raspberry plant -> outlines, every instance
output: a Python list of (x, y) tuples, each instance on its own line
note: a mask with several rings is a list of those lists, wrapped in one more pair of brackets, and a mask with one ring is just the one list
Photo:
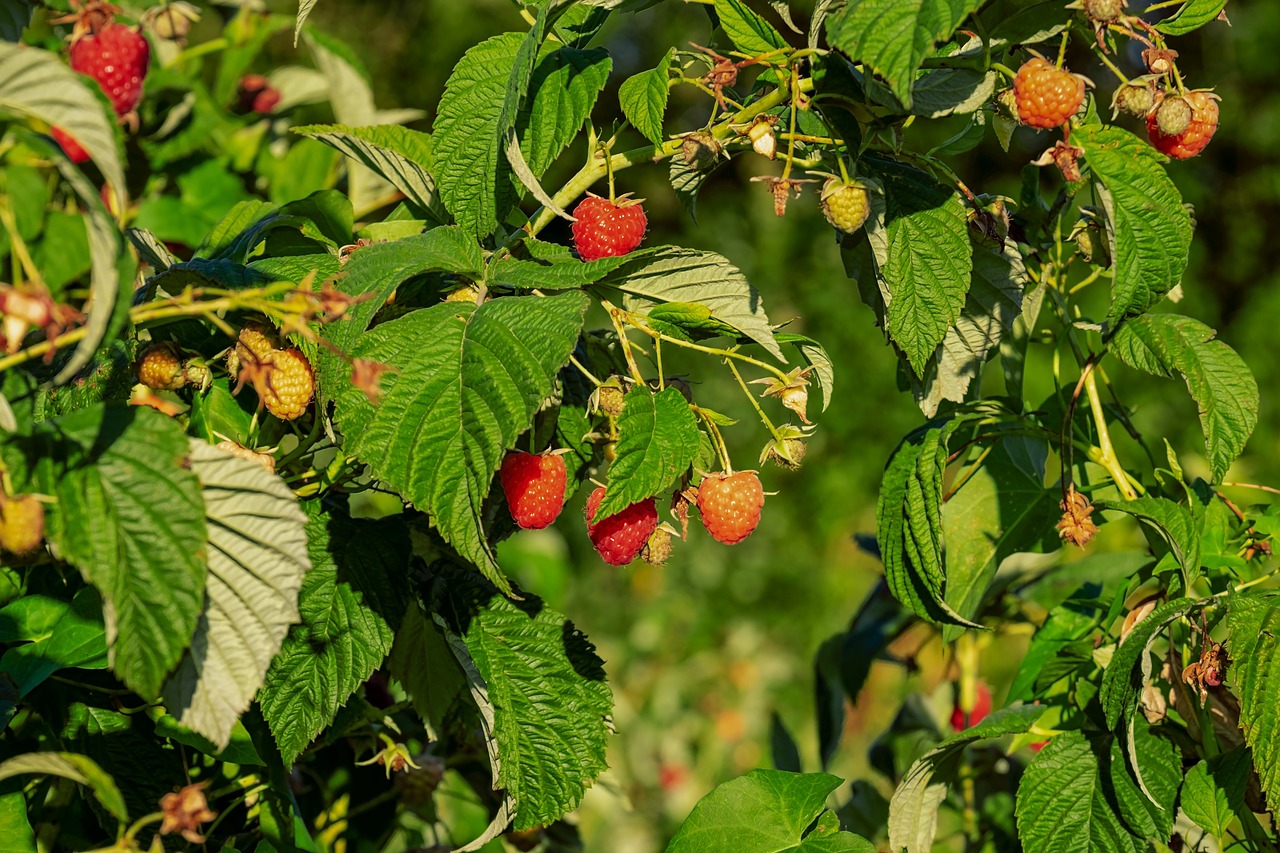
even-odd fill
[[(239, 8), (201, 42), (192, 23), (218, 14), (183, 3), (126, 12), (98, 1), (59, 10), (0, 4), (0, 108), (5, 114), (0, 212), (11, 279), (0, 285), (0, 546), (3, 550), (0, 679), (0, 833), (9, 849), (138, 849), (183, 843), (227, 850), (482, 848), (501, 835), (516, 849), (571, 849), (580, 842), (569, 814), (604, 769), (614, 707), (603, 661), (572, 621), (511, 580), (496, 544), (556, 518), (564, 499), (585, 491), (585, 511), (560, 518), (612, 565), (680, 559), (692, 512), (719, 542), (740, 543), (762, 524), (773, 464), (797, 467), (834, 389), (835, 368), (820, 343), (769, 318), (763, 302), (782, 282), (750, 283), (727, 256), (645, 240), (646, 212), (627, 187), (630, 170), (661, 169), (690, 214), (705, 180), (727, 162), (749, 163), (780, 217), (796, 204), (819, 206), (832, 227), (813, 247), (840, 253), (851, 281), (830, 283), (865, 301), (926, 421), (887, 455), (874, 543), (885, 577), (853, 619), (817, 656), (822, 764), (838, 750), (846, 700), (857, 703), (872, 660), (908, 634), (942, 651), (954, 691), (950, 735), (920, 702), (905, 703), (873, 764), (894, 788), (890, 800), (865, 781), (833, 800), (842, 780), (793, 765), (725, 782), (694, 809), (669, 851), (819, 850), (928, 849), (1139, 850), (1181, 844), (1191, 828), (1233, 849), (1274, 850), (1280, 759), (1274, 508), (1246, 502), (1267, 489), (1223, 481), (1257, 422), (1258, 388), (1243, 360), (1200, 321), (1166, 310), (1181, 292), (1194, 223), (1159, 152), (1185, 160), (1211, 144), (1220, 109), (1209, 89), (1189, 90), (1170, 41), (1216, 20), (1225, 3), (1191, 0), (1132, 10), (1123, 2), (872, 0), (811, 4), (806, 31), (785, 3), (708, 2), (704, 44), (674, 44), (618, 88), (619, 115), (598, 100), (613, 67), (601, 28), (658, 2), (545, 0), (520, 6), (526, 28), (494, 35), (465, 51), (435, 101), (430, 134), (405, 127), (423, 114), (379, 111), (352, 50), (305, 20)], [(1123, 397), (1134, 372), (1185, 381), (1204, 427), (1205, 463), (1181, 465), (1179, 449), (1137, 431)], [(992, 132), (1006, 150), (1020, 123), (1041, 131), (1017, 199), (971, 189), (953, 164)], [(979, 680), (983, 656), (1018, 633), (1032, 640), (1003, 698)], [(699, 380), (741, 388), (743, 420), (709, 408), (669, 364), (694, 357)], [(475, 838), (451, 837), (444, 785), (479, 802), (489, 826)], [(293, 30), (299, 63), (263, 76), (252, 67), (272, 35)], [(1112, 74), (1115, 110), (1137, 115), (1108, 123), (1097, 101), (1110, 85), (1077, 77), (1068, 64)], [(1093, 538), (1106, 526), (1147, 537), (1143, 549), (1100, 552)], [(700, 96), (702, 123), (665, 114), (675, 88)], [(760, 459), (731, 461), (725, 431), (752, 432)]]

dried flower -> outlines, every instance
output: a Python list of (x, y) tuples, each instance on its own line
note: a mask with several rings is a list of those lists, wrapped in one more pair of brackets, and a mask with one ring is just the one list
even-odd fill
[(1068, 488), (1067, 495), (1060, 504), (1063, 515), (1057, 526), (1061, 538), (1082, 548), (1086, 546), (1098, 532), (1098, 528), (1090, 518), (1094, 508), (1086, 497), (1075, 490), (1074, 486)]
[(166, 835), (177, 831), (189, 842), (195, 844), (203, 843), (205, 839), (198, 831), (200, 823), (215, 819), (217, 814), (209, 809), (204, 791), (208, 783), (203, 782), (186, 786), (177, 792), (164, 795), (159, 802), (163, 816), (159, 834)]

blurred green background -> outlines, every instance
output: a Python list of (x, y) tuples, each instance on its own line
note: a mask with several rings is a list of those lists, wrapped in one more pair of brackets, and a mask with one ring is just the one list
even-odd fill
[[(577, 504), (549, 531), (522, 534), (502, 545), (501, 562), (526, 585), (576, 620), (604, 656), (617, 704), (609, 770), (578, 812), (587, 849), (624, 852), (657, 850), (699, 798), (716, 784), (756, 766), (771, 766), (770, 735), (773, 714), (794, 734), (805, 769), (819, 768), (813, 707), (813, 656), (822, 640), (843, 628), (879, 575), (879, 562), (856, 547), (853, 534), (873, 531), (879, 473), (893, 446), (923, 418), (896, 380), (897, 362), (842, 269), (838, 249), (810, 191), (777, 219), (767, 192), (750, 177), (779, 172), (779, 164), (744, 155), (709, 179), (700, 197), (696, 224), (680, 207), (668, 184), (665, 163), (620, 173), (618, 190), (644, 196), (651, 226), (647, 244), (672, 243), (718, 251), (738, 265), (761, 292), (774, 322), (796, 317), (794, 328), (823, 342), (835, 363), (837, 388), (799, 472), (767, 469), (765, 521), (749, 542), (730, 549), (712, 543), (697, 524), (665, 568), (609, 569), (587, 544)], [(1280, 419), (1273, 394), (1280, 372), (1274, 350), (1280, 299), (1273, 244), (1280, 221), (1280, 96), (1274, 83), (1280, 73), (1280, 3), (1229, 4), (1230, 26), (1219, 23), (1175, 42), (1191, 87), (1213, 87), (1222, 98), (1222, 125), (1203, 157), (1170, 168), (1199, 222), (1179, 311), (1205, 320), (1252, 365), (1263, 392), (1261, 422), (1230, 480), (1277, 483)], [(319, 0), (310, 21), (348, 41), (368, 68), (380, 109), (417, 108), (427, 112), (426, 131), (448, 71), (467, 47), (495, 33), (527, 26), (509, 0), (466, 2)], [(637, 15), (616, 15), (601, 39), (613, 55), (614, 72), (595, 114), (616, 117), (616, 87), (631, 74), (654, 66), (670, 45), (707, 44), (711, 34), (709, 17), (696, 3), (670, 3)], [(847, 777), (870, 777), (865, 752), (909, 691), (922, 691), (940, 716), (951, 705), (950, 689), (906, 674), (900, 666), (878, 663), (846, 723), (844, 742), (830, 769)], [(1168, 434), (1191, 475), (1207, 472), (1194, 404), (1175, 383), (1121, 371), (1121, 394), (1149, 435)], [(1017, 196), (1020, 168), (1047, 146), (1047, 136), (1021, 129), (1007, 155), (991, 136), (953, 165), (973, 190)], [(744, 427), (727, 430), (738, 467), (750, 467), (763, 439), (727, 372), (709, 360), (691, 365), (705, 381), (694, 388), (699, 401), (743, 419)], [(694, 130), (706, 120), (707, 101), (675, 91), (668, 115), (668, 131)], [(924, 149), (957, 129), (944, 123), (907, 129), (907, 145)], [(1072, 66), (1097, 82), (1099, 104), (1108, 105), (1115, 78), (1099, 64)], [(263, 67), (305, 61), (282, 35), (263, 58)], [(553, 188), (586, 154), (579, 144), (543, 183)], [(983, 663), (993, 681), (1017, 660), (1010, 651)], [(1127, 73), (1140, 73), (1136, 54), (1118, 60)], [(792, 3), (803, 27), (813, 3)], [(274, 10), (291, 13), (295, 4), (281, 1)], [(550, 228), (548, 240), (568, 237)]]

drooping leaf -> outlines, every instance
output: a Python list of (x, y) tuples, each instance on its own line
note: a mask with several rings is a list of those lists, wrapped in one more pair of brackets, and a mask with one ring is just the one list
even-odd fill
[(290, 765), (323, 729), (330, 724), (351, 695), (382, 662), (390, 650), (406, 606), (399, 580), (407, 570), (410, 551), (407, 530), (402, 523), (355, 520), (336, 512), (313, 515), (306, 523), (307, 548), (312, 567), (303, 580), (297, 606), (302, 621), (290, 630), (266, 674), (258, 700), (285, 763)]
[(962, 21), (982, 4), (979, 0), (852, 0), (845, 8), (830, 15), (826, 21), (829, 43), (886, 80), (896, 96), (909, 109), (912, 105), (912, 82), (923, 61), (934, 54), (937, 45), (950, 38)]
[(997, 74), (991, 70), (985, 73), (969, 69), (946, 68), (933, 71), (920, 77), (912, 86), (912, 113), (929, 118), (939, 118), (951, 115), (961, 115), (975, 112), (991, 99), (997, 80)]
[(191, 640), (203, 604), (207, 554), (205, 513), (198, 479), (183, 463), (189, 452), (187, 439), (179, 423), (147, 408), (99, 406), (78, 411), (53, 422), (64, 447), (73, 447), (79, 459), (64, 463), (53, 475), (49, 490), (58, 500), (50, 521), (51, 533), (63, 553), (102, 594), (112, 669), (127, 686), (144, 696), (154, 697)]
[(606, 682), (603, 664), (589, 640), (569, 620), (529, 593), (514, 603), (476, 573), (437, 562), (431, 589), (432, 610), (459, 661), (472, 677), (472, 692), (480, 706), (493, 762), (495, 788), (504, 788), (514, 807), (517, 830), (550, 823), (577, 806), (586, 790), (606, 767), (605, 751), (612, 710), (612, 694)]
[(998, 710), (976, 725), (948, 737), (913, 763), (894, 792), (890, 805), (888, 828), (891, 849), (917, 853), (929, 853), (933, 848), (939, 807), (958, 768), (965, 748), (976, 741), (1027, 732), (1045, 711), (1040, 706), (1020, 706)]
[(19, 775), (29, 773), (58, 776), (88, 787), (106, 810), (124, 825), (129, 819), (123, 796), (112, 778), (95, 762), (85, 756), (66, 752), (31, 752), (15, 756), (0, 763), (0, 781)]
[(391, 364), (398, 372), (382, 378), (383, 398), (375, 408), (360, 390), (348, 387), (338, 397), (338, 419), (348, 440), (347, 450), (368, 462), (377, 476), (428, 515), (443, 537), (505, 590), (506, 583), (483, 536), (482, 504), (504, 454), (529, 425), (577, 340), (587, 302), (584, 294), (572, 292), (549, 297), (515, 297), (492, 300), (479, 307), (469, 303), (446, 303), (414, 312), (366, 332), (353, 347), (353, 355)]
[(784, 360), (773, 334), (759, 294), (736, 267), (716, 253), (665, 247), (634, 252), (599, 284), (622, 290), (624, 307), (644, 314), (657, 305), (673, 302), (701, 304), (709, 308), (714, 318), (738, 330), (779, 359)]
[(826, 800), (842, 782), (838, 777), (823, 773), (804, 774), (773, 770), (758, 769), (718, 786), (698, 802), (666, 849), (666, 853), (775, 853), (780, 850), (798, 853), (872, 853), (876, 848), (870, 842), (851, 833), (838, 831), (839, 821), (826, 808)]
[(1155, 375), (1171, 378), (1181, 373), (1198, 408), (1214, 481), (1221, 480), (1230, 465), (1242, 451), (1258, 420), (1259, 396), (1257, 384), (1248, 366), (1233, 349), (1215, 337), (1215, 331), (1196, 319), (1172, 314), (1149, 314), (1129, 320), (1111, 339), (1110, 351), (1128, 365)]
[(413, 702), (414, 708), (425, 722), (437, 732), (441, 730), (451, 706), (460, 694), (465, 694), (467, 687), (466, 676), (453, 655), (441, 630), (419, 606), (411, 604), (395, 637), (388, 659), (389, 672), (402, 686)]
[(668, 51), (654, 69), (640, 72), (624, 81), (619, 88), (618, 97), (623, 114), (632, 125), (653, 144), (658, 145), (663, 142), (663, 121), (669, 97), (669, 70), (672, 52)]
[(1246, 742), (1253, 751), (1254, 765), (1271, 809), (1280, 808), (1280, 707), (1275, 700), (1276, 685), (1280, 683), (1280, 598), (1274, 594), (1232, 595), (1228, 605), (1228, 626), (1230, 633), (1230, 676), (1240, 699), (1240, 726)]
[(291, 624), (298, 620), (297, 593), (309, 566), (305, 521), (293, 494), (283, 480), (253, 462), (235, 457), (200, 440), (191, 441), (191, 466), (201, 483), (209, 531), (209, 569), (205, 602), (191, 647), (165, 686), (162, 699), (177, 722), (209, 739), (219, 750), (227, 747), (233, 726), (252, 701)]
[(1106, 218), (1115, 275), (1112, 302), (1106, 318), (1109, 334), (1114, 334), (1123, 322), (1146, 312), (1179, 283), (1186, 267), (1193, 224), (1176, 187), (1161, 164), (1162, 158), (1147, 142), (1120, 128), (1102, 125), (1085, 125), (1071, 139), (1085, 150), (1085, 159), (1098, 186)]
[(806, 336), (792, 333), (778, 333), (774, 337), (779, 344), (790, 343), (796, 347), (805, 363), (813, 368), (813, 378), (821, 390), (823, 412), (828, 408), (834, 388), (834, 368), (830, 358), (825, 349), (820, 343)]
[(617, 455), (610, 468), (608, 489), (597, 510), (596, 518), (606, 518), (637, 502), (658, 494), (691, 465), (698, 452), (699, 434), (696, 420), (686, 400), (677, 389), (670, 387), (656, 394), (645, 387), (636, 387), (625, 395), (625, 407), (618, 419)]

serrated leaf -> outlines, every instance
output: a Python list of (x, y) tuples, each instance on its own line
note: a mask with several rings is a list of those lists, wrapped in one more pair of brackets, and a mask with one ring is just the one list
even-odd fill
[(663, 143), (663, 120), (669, 97), (669, 70), (672, 54), (668, 50), (656, 68), (638, 73), (621, 83), (618, 94), (619, 103), (625, 117), (639, 132), (655, 145)]
[[(1134, 836), (1122, 821), (1113, 804), (1115, 778), (1110, 772), (1112, 762), (1122, 761), (1107, 741), (1087, 739), (1080, 731), (1068, 731), (1055, 736), (1026, 769), (1019, 784), (1016, 805), (1018, 835), (1026, 849), (1089, 853), (1142, 853), (1150, 846)], [(1129, 781), (1122, 777), (1118, 784), (1123, 785)]]
[(603, 48), (585, 49), (561, 48), (544, 52), (534, 68), (530, 84), (531, 98), (521, 114), (517, 130), (526, 159), (534, 174), (540, 177), (580, 131), (606, 82), (613, 63)]
[(514, 289), (551, 291), (581, 288), (598, 281), (626, 261), (621, 257), (612, 257), (590, 262), (585, 262), (569, 257), (523, 259), (509, 256), (491, 262), (486, 269), (486, 280), (491, 287), (504, 287)]
[(1181, 808), (1191, 820), (1208, 833), (1220, 838), (1226, 835), (1227, 829), (1236, 816), (1230, 805), (1227, 793), (1211, 775), (1208, 764), (1204, 759), (1187, 771), (1183, 784), (1180, 801)]
[(460, 663), (478, 677), (492, 722), (488, 732), (494, 761), (494, 787), (504, 789), (514, 805), (516, 829), (549, 824), (577, 806), (584, 793), (606, 767), (605, 751), (612, 710), (612, 694), (606, 682), (603, 664), (589, 640), (570, 621), (528, 592), (519, 603), (510, 601), (476, 573), (436, 563), (430, 598), (437, 623), (445, 629)]
[(390, 674), (405, 690), (422, 720), (438, 734), (443, 728), (447, 714), (456, 697), (465, 693), (467, 686), (466, 676), (455, 659), (439, 627), (416, 605), (410, 605), (400, 628), (396, 633), (387, 664)]
[(1193, 226), (1177, 188), (1161, 164), (1163, 159), (1147, 142), (1120, 128), (1101, 125), (1082, 125), (1072, 141), (1083, 148), (1090, 172), (1097, 183), (1107, 222), (1114, 276), (1113, 299), (1105, 322), (1113, 335), (1122, 322), (1145, 313), (1180, 282), (1186, 267)]
[(912, 86), (912, 114), (930, 118), (939, 118), (951, 115), (973, 113), (989, 101), (995, 89), (998, 75), (993, 71), (981, 72), (968, 69), (945, 68), (933, 71), (918, 78)]
[(1226, 0), (1189, 0), (1176, 14), (1157, 23), (1155, 28), (1165, 35), (1176, 36), (1185, 35), (1217, 19), (1226, 5)]
[(866, 228), (878, 265), (877, 276), (885, 303), (884, 327), (918, 376), (924, 376), (928, 360), (959, 316), (970, 286), (973, 261), (965, 207), (958, 193), (918, 170), (888, 161), (877, 161), (873, 168), (885, 187), (885, 209), (883, 227), (876, 216), (869, 217)]
[(1191, 599), (1181, 598), (1163, 603), (1136, 625), (1117, 649), (1104, 673), (1100, 695), (1107, 725), (1114, 732), (1122, 733), (1128, 724), (1150, 671), (1149, 650), (1161, 631), (1169, 624), (1189, 612), (1195, 604)]
[[(1119, 814), (1130, 832), (1144, 839), (1162, 842), (1170, 837), (1175, 816), (1174, 803), (1182, 780), (1181, 757), (1172, 742), (1153, 733), (1145, 717), (1136, 714), (1127, 739), (1114, 742), (1110, 765), (1110, 781), (1115, 794)], [(1121, 751), (1122, 747), (1127, 749), (1128, 763)]]
[(106, 810), (123, 824), (127, 823), (128, 815), (123, 796), (112, 778), (95, 762), (86, 756), (64, 752), (32, 752), (15, 756), (0, 763), (0, 781), (19, 775), (31, 773), (58, 776), (88, 787)]
[(356, 342), (351, 354), (391, 365), (398, 371), (382, 378), (383, 400), (375, 408), (360, 390), (347, 387), (338, 395), (338, 420), (348, 441), (347, 450), (368, 462), (374, 474), (426, 513), (446, 541), (503, 588), (508, 588), (484, 537), (482, 506), (503, 456), (529, 424), (577, 341), (587, 303), (586, 295), (574, 292), (548, 297), (513, 297), (492, 300), (479, 307), (469, 303), (447, 303), (416, 311), (368, 331)]
[(339, 125), (309, 125), (292, 128), (292, 132), (322, 142), (367, 167), (387, 181), (425, 212), (438, 224), (446, 222), (449, 216), (441, 203), (435, 181), (430, 172), (434, 162), (430, 135), (394, 125), (378, 125), (363, 127), (350, 127)]
[(1280, 596), (1273, 594), (1235, 595), (1228, 599), (1228, 627), (1230, 634), (1230, 676), (1240, 700), (1240, 727), (1253, 753), (1254, 766), (1269, 805), (1273, 810), (1280, 807), (1280, 708), (1276, 701), (1277, 687), (1280, 683)]
[(1215, 338), (1216, 332), (1198, 320), (1173, 314), (1149, 314), (1133, 318), (1119, 329), (1111, 340), (1110, 351), (1130, 366), (1167, 379), (1181, 373), (1199, 410), (1199, 418), (1206, 441), (1213, 481), (1220, 481), (1231, 464), (1242, 451), (1258, 420), (1259, 402), (1258, 386), (1247, 364), (1230, 346)]
[[(138, 407), (99, 406), (78, 411), (52, 422), (60, 439), (75, 447), (83, 462), (63, 462), (48, 489), (58, 498), (50, 529), (66, 560), (76, 566), (103, 595), (107, 637), (113, 671), (126, 685), (145, 697), (157, 697), (164, 679), (178, 662), (193, 633), (203, 604), (208, 536), (198, 478), (182, 464), (188, 453), (188, 440), (179, 424), (155, 411)], [(113, 436), (109, 444), (101, 442), (104, 435)]]
[(934, 54), (937, 44), (950, 38), (962, 21), (982, 4), (980, 0), (852, 0), (845, 8), (831, 15), (826, 22), (829, 43), (885, 79), (906, 108), (912, 107), (912, 84), (923, 61)]
[(1185, 581), (1188, 587), (1201, 574), (1200, 555), (1200, 540), (1201, 532), (1195, 516), (1189, 508), (1164, 498), (1141, 497), (1131, 500), (1100, 503), (1100, 507), (1107, 510), (1116, 510), (1131, 515), (1148, 524), (1168, 545), (1183, 570)]
[(677, 389), (669, 387), (656, 394), (646, 387), (636, 387), (626, 394), (624, 410), (618, 419), (617, 455), (610, 468), (608, 489), (596, 512), (596, 518), (607, 518), (635, 503), (657, 495), (692, 464), (697, 454), (699, 438), (697, 423), (688, 403)]
[(714, 0), (714, 7), (720, 22), (721, 27), (732, 42), (741, 52), (753, 57), (772, 53), (790, 46), (781, 34), (767, 21), (752, 10), (741, 0)]
[(209, 531), (209, 570), (205, 602), (191, 647), (162, 691), (164, 704), (180, 724), (207, 738), (220, 750), (227, 746), (233, 726), (252, 701), (291, 624), (298, 620), (297, 597), (304, 576), (310, 567), (304, 517), (291, 490), (284, 481), (253, 462), (238, 458), (195, 438), (190, 443), (192, 468), (201, 483)]
[(993, 49), (1020, 44), (1036, 44), (1057, 36), (1068, 27), (1075, 13), (1059, 0), (994, 0), (985, 5), (978, 17), (987, 36), (989, 46)]
[(290, 765), (335, 717), (351, 695), (386, 658), (405, 611), (405, 601), (398, 583), (407, 570), (410, 552), (407, 528), (397, 519), (371, 523), (334, 513), (314, 515), (306, 523), (307, 548), (312, 567), (303, 580), (297, 606), (302, 621), (291, 629), (266, 675), (258, 700), (285, 763)]
[[(1009, 436), (992, 449), (980, 470), (970, 476), (943, 507), (946, 570), (945, 601), (966, 620), (975, 617), (1002, 560), (1016, 552), (1054, 551), (1061, 544), (1052, 527), (1061, 513), (1058, 505), (1060, 490), (1045, 487), (1045, 466), (1049, 448), (1043, 440)], [(944, 629), (944, 638), (950, 640), (960, 632), (953, 625)]]
[(317, 0), (299, 0), (299, 4), (295, 27), (294, 38), (293, 39), (295, 49), (307, 18), (316, 4)]
[(795, 853), (873, 853), (875, 846), (861, 837), (836, 830), (840, 822), (828, 823), (833, 814), (826, 809), (826, 799), (843, 783), (839, 777), (823, 773), (804, 774), (773, 770), (757, 769), (731, 781), (720, 784), (698, 802), (666, 849), (666, 853), (775, 853), (780, 850)]
[(891, 849), (910, 853), (929, 853), (933, 848), (939, 806), (945, 798), (966, 747), (978, 741), (1027, 732), (1045, 711), (1040, 706), (1019, 706), (996, 711), (978, 724), (963, 731), (949, 736), (914, 762), (897, 787), (890, 803), (888, 829)]
[(661, 247), (632, 253), (625, 262), (598, 283), (623, 291), (624, 308), (644, 314), (654, 306), (666, 303), (699, 303), (710, 309), (714, 318), (729, 325), (760, 345), (781, 361), (785, 361), (775, 339), (759, 293), (728, 260), (715, 253), (667, 247)]

